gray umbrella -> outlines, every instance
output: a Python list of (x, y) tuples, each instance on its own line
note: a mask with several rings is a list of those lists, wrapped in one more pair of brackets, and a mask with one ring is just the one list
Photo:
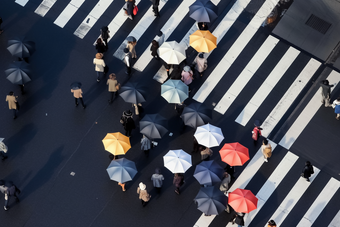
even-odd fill
[(209, 160), (211, 161), (204, 161), (197, 165), (195, 169), (194, 176), (201, 185), (208, 185), (210, 186), (217, 183), (221, 182), (221, 179), (224, 172), (224, 169), (213, 160)]
[(189, 11), (190, 17), (194, 19), (198, 22), (211, 22), (217, 18), (218, 8), (218, 7), (208, 0), (197, 0), (190, 6), (189, 7)]
[(122, 183), (129, 181), (131, 181), (138, 171), (137, 171), (135, 163), (127, 159), (123, 158), (120, 159), (114, 160), (110, 163), (110, 164), (107, 169), (107, 171), (111, 180), (113, 180)]
[(198, 206), (197, 208), (205, 214), (210, 215), (217, 215), (223, 211), (226, 207), (227, 201), (227, 197), (217, 188), (213, 186), (209, 186), (207, 187), (201, 187), (200, 190), (194, 200), (195, 201), (197, 202)]
[(165, 135), (166, 132), (167, 134), (167, 123), (168, 123), (167, 119), (158, 114), (146, 114), (140, 122), (140, 132), (150, 139), (155, 139), (160, 138)]
[(136, 104), (146, 101), (144, 97), (144, 91), (142, 87), (141, 87), (136, 83), (132, 83), (128, 82), (126, 85), (122, 86), (120, 90), (119, 91), (120, 95), (123, 99), (126, 102)]
[(31, 80), (29, 76), (30, 73), (29, 64), (23, 61), (19, 61), (11, 64), (9, 68), (6, 70), (5, 71), (6, 76), (7, 74), (7, 78), (11, 83), (16, 84), (22, 85), (25, 84)]
[(129, 36), (125, 39), (129, 42), (136, 42), (136, 38), (132, 36)]
[(194, 128), (201, 126), (211, 121), (212, 115), (212, 110), (207, 108), (204, 104), (196, 102), (195, 102), (184, 108), (181, 117), (184, 122), (184, 124)]
[(12, 55), (13, 56), (17, 57), (22, 58), (30, 57), (34, 51), (35, 49), (35, 43), (31, 41), (29, 41), (24, 37), (19, 37), (21, 38), (10, 40), (8, 42), (8, 46), (7, 48)]

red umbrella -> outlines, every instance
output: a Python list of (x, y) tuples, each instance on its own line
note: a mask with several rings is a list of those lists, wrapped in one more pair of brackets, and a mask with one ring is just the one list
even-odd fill
[(241, 189), (237, 188), (239, 189), (234, 190), (233, 192), (229, 193), (228, 198), (228, 203), (236, 212), (249, 213), (253, 210), (257, 208), (257, 204), (258, 200), (254, 194), (249, 190)]
[(245, 147), (237, 142), (235, 143), (233, 143), (225, 144), (219, 152), (220, 152), (220, 154), (222, 161), (230, 165), (231, 166), (242, 166), (245, 162), (249, 160), (249, 155), (248, 148)]

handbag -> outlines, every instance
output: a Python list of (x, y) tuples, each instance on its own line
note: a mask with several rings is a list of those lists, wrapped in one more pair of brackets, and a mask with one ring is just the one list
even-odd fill
[(115, 87), (117, 91), (120, 89), (120, 84), (118, 83)]
[(138, 11), (138, 6), (137, 8), (136, 4), (133, 10), (133, 15), (136, 15)]

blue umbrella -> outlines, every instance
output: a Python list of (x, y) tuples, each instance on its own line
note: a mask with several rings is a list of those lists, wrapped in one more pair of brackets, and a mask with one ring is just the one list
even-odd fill
[(127, 83), (119, 89), (119, 93), (125, 102), (136, 104), (146, 101), (144, 97), (144, 91), (143, 87), (139, 86), (138, 83), (131, 83), (129, 82)]
[(217, 188), (213, 186), (209, 186), (207, 187), (201, 187), (201, 188), (194, 200), (196, 202), (197, 202), (198, 206), (197, 208), (204, 213), (208, 215), (217, 215), (223, 211), (226, 207), (227, 201), (227, 197)]
[(217, 183), (221, 182), (221, 179), (224, 172), (224, 169), (213, 160), (209, 160), (211, 161), (204, 161), (197, 165), (194, 174), (194, 176), (201, 185), (208, 185), (210, 186)]
[(197, 21), (198, 22), (211, 22), (217, 18), (218, 8), (218, 7), (208, 0), (197, 0), (190, 6), (189, 7), (189, 11), (190, 17)]
[(11, 56), (22, 58), (30, 57), (34, 51), (35, 49), (35, 43), (31, 41), (29, 41), (25, 38), (23, 37), (19, 37), (21, 38), (10, 40), (8, 42), (8, 48), (7, 46), (8, 51), (13, 55)]
[(211, 121), (212, 115), (212, 110), (207, 108), (203, 103), (201, 103), (195, 102), (184, 108), (181, 117), (183, 120), (184, 124), (194, 128), (201, 126)]
[(9, 68), (6, 70), (5, 71), (6, 76), (7, 74), (7, 78), (11, 83), (16, 84), (22, 85), (27, 83), (28, 82), (32, 81), (31, 80), (29, 76), (30, 72), (31, 72), (29, 68), (29, 64), (23, 61), (19, 61), (11, 64)]
[(138, 171), (137, 171), (135, 163), (127, 159), (123, 158), (120, 159), (114, 160), (110, 163), (110, 164), (107, 169), (107, 171), (111, 180), (113, 180), (122, 183), (129, 181), (131, 181)]
[(166, 132), (167, 134), (167, 127), (168, 123), (167, 119), (158, 114), (148, 114), (143, 117), (140, 122), (140, 132), (150, 139), (156, 139), (160, 138), (165, 135)]

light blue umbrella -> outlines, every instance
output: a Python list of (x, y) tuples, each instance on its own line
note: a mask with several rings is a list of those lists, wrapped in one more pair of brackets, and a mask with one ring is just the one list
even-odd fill
[(120, 159), (114, 160), (110, 163), (110, 164), (107, 169), (107, 171), (111, 180), (113, 180), (122, 183), (129, 181), (131, 181), (138, 171), (136, 169), (135, 163), (127, 159), (123, 158)]
[(161, 85), (161, 96), (167, 100), (169, 104), (170, 103), (177, 103), (177, 104), (181, 103), (186, 99), (188, 98), (188, 94), (189, 90), (187, 85), (185, 84), (180, 80), (174, 80), (170, 79)]

